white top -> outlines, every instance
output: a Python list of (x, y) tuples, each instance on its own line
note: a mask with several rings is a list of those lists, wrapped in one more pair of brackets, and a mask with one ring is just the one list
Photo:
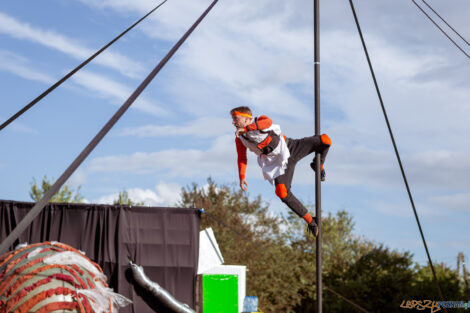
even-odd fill
[[(265, 180), (267, 180), (272, 184), (274, 183), (274, 179), (280, 175), (284, 174), (290, 154), (285, 140), (281, 133), (280, 125), (272, 124), (269, 128), (263, 129), (262, 132), (258, 130), (254, 131), (248, 131), (243, 135), (255, 142), (248, 141), (242, 136), (239, 137), (244, 145), (251, 151), (258, 155), (258, 163), (261, 168)], [(259, 143), (263, 141), (268, 135), (264, 131), (273, 131), (280, 136), (280, 140), (278, 146), (270, 153), (268, 155), (262, 154), (260, 150), (254, 142)]]

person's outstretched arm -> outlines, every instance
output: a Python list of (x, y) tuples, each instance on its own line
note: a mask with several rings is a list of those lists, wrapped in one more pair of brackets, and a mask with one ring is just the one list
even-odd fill
[(239, 174), (240, 184), (240, 188), (245, 191), (246, 191), (248, 185), (245, 179), (245, 175), (247, 164), (247, 158), (246, 151), (247, 149), (238, 136), (235, 140), (237, 153), (237, 159)]

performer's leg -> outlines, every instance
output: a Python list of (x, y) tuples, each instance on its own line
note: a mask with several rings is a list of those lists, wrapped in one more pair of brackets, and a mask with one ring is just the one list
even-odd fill
[(308, 215), (308, 212), (304, 205), (293, 195), (291, 191), (286, 189), (285, 185), (281, 183), (282, 184), (276, 184), (276, 194), (281, 200), (283, 202), (293, 211), (300, 217), (304, 218), (307, 213)]
[[(324, 134), (320, 136), (315, 135), (310, 137), (306, 137), (301, 139), (295, 139), (287, 138), (287, 144), (292, 158), (297, 162), (306, 156), (314, 152), (319, 152), (321, 155), (321, 180), (324, 181), (326, 175), (323, 166), (328, 152), (331, 145), (331, 140), (328, 135)], [(315, 156), (310, 164), (311, 168), (315, 171)]]
[(330, 146), (331, 146), (331, 140), (328, 135), (324, 134), (320, 136), (316, 135), (299, 139), (294, 139), (288, 138), (287, 143), (292, 158), (297, 162), (306, 156), (314, 152), (319, 152), (322, 156), (321, 161), (324, 162)]
[[(332, 142), (328, 135), (324, 134), (320, 136), (314, 136), (301, 139), (303, 148), (299, 154), (300, 157), (303, 157), (313, 152), (320, 152), (320, 159), (321, 181), (325, 181), (326, 175), (324, 168), (324, 163), (328, 152)], [(312, 170), (316, 171), (316, 157), (315, 155), (310, 165)]]
[(305, 207), (292, 193), (290, 189), (294, 171), (296, 163), (293, 159), (289, 158), (288, 165), (284, 174), (279, 176), (275, 179), (276, 195), (294, 212), (300, 217), (304, 219), (309, 226), (309, 228), (315, 236), (318, 234), (318, 229), (314, 218), (310, 215)]

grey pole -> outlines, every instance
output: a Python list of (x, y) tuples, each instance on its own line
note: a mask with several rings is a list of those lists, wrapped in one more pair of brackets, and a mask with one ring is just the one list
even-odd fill
[[(316, 202), (315, 200), (316, 217), (319, 230), (319, 233), (316, 239), (316, 281), (317, 301), (316, 306), (317, 308), (316, 313), (322, 313), (322, 269), (321, 246), (322, 238), (321, 215), (321, 178), (320, 161), (321, 157), (320, 153), (316, 152), (315, 190), (315, 194)], [(314, 65), (315, 87), (315, 92), (314, 96), (315, 100), (315, 135), (320, 135), (320, 44), (320, 34), (319, 29), (320, 25), (319, 14), (319, 0), (314, 0)]]

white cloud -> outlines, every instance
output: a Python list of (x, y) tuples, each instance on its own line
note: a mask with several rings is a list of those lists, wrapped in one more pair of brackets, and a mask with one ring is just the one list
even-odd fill
[[(424, 55), (418, 55), (392, 45), (387, 40), (370, 35), (368, 41), (375, 47), (372, 61), (376, 70), (376, 74), (391, 124), (396, 136), (400, 130), (406, 134), (405, 139), (409, 138), (414, 140), (400, 140), (401, 147), (404, 143), (421, 144), (422, 140), (415, 140), (414, 135), (435, 142), (437, 133), (442, 138), (449, 130), (457, 128), (470, 130), (458, 117), (468, 111), (467, 99), (470, 94), (468, 88), (456, 87), (441, 76), (424, 81), (416, 76), (429, 71), (443, 71), (450, 61), (432, 51)], [(359, 46), (359, 41), (345, 32), (332, 32), (325, 40), (326, 49), (333, 52), (324, 56), (326, 69), (324, 88), (330, 103), (344, 114), (342, 122), (334, 121), (335, 127), (346, 126), (369, 136), (376, 136), (375, 131), (379, 130), (384, 139), (389, 140), (377, 95), (370, 77), (370, 74)], [(340, 44), (340, 49), (333, 49)], [(343, 53), (346, 49), (347, 54)]]
[[(13, 131), (21, 132), (33, 135), (39, 134), (39, 131), (16, 121), (14, 122), (8, 126), (8, 129), (15, 130)], [(0, 116), (0, 124), (6, 122), (7, 118), (3, 116)]]
[[(265, 235), (265, 236), (269, 234), (269, 228), (270, 227), (258, 224), (260, 220), (257, 215), (253, 214), (245, 214), (241, 213), (239, 215), (245, 224), (249, 225), (250, 229), (254, 232), (261, 236)], [(281, 223), (281, 219), (279, 215), (275, 214), (272, 210), (267, 212), (266, 217), (274, 219), (274, 221), (278, 223), (280, 228), (279, 228), (281, 233), (286, 233), (289, 229), (289, 225), (285, 223)]]
[(34, 70), (31, 65), (28, 59), (19, 55), (6, 50), (0, 50), (0, 70), (7, 71), (17, 76), (30, 80), (36, 81), (47, 84), (51, 84), (56, 81), (53, 77), (45, 73)]
[[(72, 79), (75, 83), (92, 91), (103, 97), (116, 101), (121, 104), (130, 97), (133, 91), (132, 89), (125, 85), (102, 75), (86, 70), (82, 70), (74, 75)], [(155, 104), (148, 101), (141, 97), (140, 96), (132, 106), (132, 107), (151, 114), (159, 116), (162, 115), (168, 115), (168, 111)]]
[[(326, 159), (325, 167), (327, 178), (327, 183), (336, 185), (351, 186), (361, 186), (376, 189), (396, 187), (404, 187), (404, 183), (396, 157), (392, 148), (386, 149), (380, 149), (359, 145), (347, 146), (334, 143)], [(470, 154), (445, 150), (430, 150), (426, 151), (402, 154), (401, 159), (412, 191), (428, 192), (458, 190), (470, 188), (470, 181), (467, 176), (470, 171)], [(298, 164), (294, 176), (298, 184), (308, 184), (312, 182), (313, 173), (308, 165), (312, 158), (307, 157)]]
[[(167, 85), (185, 111), (196, 116), (201, 116), (200, 104), (208, 111), (223, 114), (232, 103), (252, 105), (255, 110), (277, 119), (289, 135), (308, 136), (313, 118), (313, 83), (311, 10), (311, 3), (304, 1), (294, 4), (288, 2), (263, 0), (249, 3), (233, 2), (220, 2), (182, 48), (173, 68), (174, 73)], [(466, 144), (470, 125), (464, 117), (470, 115), (470, 90), (465, 82), (469, 72), (466, 59), (455, 58), (454, 51), (413, 7), (368, 1), (357, 8), (364, 27), (366, 40), (401, 156), (412, 189), (424, 194), (439, 189), (444, 193), (469, 187), (468, 178), (470, 146)], [(322, 9), (329, 18), (323, 24), (321, 66), (322, 110), (330, 110), (323, 114), (323, 128), (334, 140), (326, 166), (328, 183), (385, 190), (404, 186), (357, 32), (348, 5), (330, 0)], [(165, 169), (174, 175), (197, 175), (205, 170), (215, 171), (222, 164), (232, 169), (233, 148), (226, 144), (229, 152), (219, 159), (209, 156), (213, 164), (205, 163), (203, 159), (214, 150), (214, 146), (206, 150), (174, 150), (120, 157), (112, 160), (117, 168), (135, 163), (133, 170)], [(188, 8), (183, 3), (176, 1), (164, 6), (143, 29), (148, 36), (165, 40), (178, 38), (207, 5), (207, 1), (192, 1)], [(146, 136), (168, 133), (174, 136), (192, 133), (202, 119), (185, 125), (179, 130), (164, 126), (149, 125), (136, 129), (125, 129), (122, 134)], [(124, 12), (130, 11), (142, 13), (153, 5), (149, 0), (135, 1), (128, 0), (97, 2), (81, 0), (89, 5)], [(313, 174), (305, 160), (297, 169), (295, 181), (301, 184), (312, 183)], [(452, 14), (465, 25), (461, 10), (453, 10)], [(257, 165), (252, 162), (249, 168), (259, 178)], [(185, 161), (181, 154), (187, 155), (190, 164), (179, 165)], [(151, 158), (156, 158), (165, 165), (153, 163)]]
[[(132, 94), (133, 90), (126, 85), (118, 82), (100, 74), (86, 70), (82, 70), (74, 75), (72, 79), (76, 84), (87, 89), (95, 92), (100, 96), (121, 104)], [(22, 78), (47, 84), (52, 84), (56, 82), (56, 79), (45, 73), (35, 70), (28, 59), (6, 50), (0, 50), (0, 70), (4, 70)], [(144, 98), (139, 97), (132, 107), (157, 116), (168, 116), (168, 111), (155, 104), (150, 102)], [(15, 128), (21, 132), (37, 133), (37, 131), (23, 125), (15, 123)]]
[[(207, 17), (181, 49), (173, 67), (175, 74), (167, 86), (185, 109), (196, 115), (198, 110), (190, 110), (195, 102), (204, 103), (205, 108), (222, 107), (214, 99), (219, 93), (224, 95), (223, 102), (246, 103), (265, 114), (289, 116), (294, 123), (304, 123), (313, 117), (312, 103), (313, 81), (311, 11), (311, 3), (304, 1), (294, 4), (282, 1), (262, 1), (248, 3), (234, 2), (220, 2)], [(401, 36), (383, 33), (393, 27), (379, 22), (385, 17), (370, 13), (378, 9), (375, 3), (368, 6), (359, 8), (362, 14), (378, 24), (376, 28), (368, 30), (366, 39), (387, 106), (409, 118), (396, 120), (392, 111), (392, 126), (399, 129), (415, 129), (416, 122), (413, 117), (426, 106), (427, 112), (420, 121), (424, 132), (434, 129), (436, 119), (444, 120), (442, 128), (452, 127), (456, 114), (465, 107), (470, 110), (465, 101), (470, 95), (464, 83), (457, 91), (448, 85), (451, 79), (440, 73), (456, 62), (437, 50), (428, 48), (429, 43), (414, 42), (416, 35), (408, 34), (409, 46), (396, 42)], [(331, 20), (325, 21), (326, 29), (322, 35), (322, 83), (323, 98), (345, 115), (345, 125), (364, 130), (383, 128), (384, 124), (360, 43), (348, 7), (334, 2), (325, 5)], [(148, 36), (173, 41), (189, 26), (208, 4), (208, 1), (192, 1), (189, 6), (182, 1), (174, 1), (163, 6), (143, 28)], [(148, 0), (135, 1), (127, 0), (98, 2), (81, 0), (92, 7), (113, 9), (119, 12), (146, 12), (153, 4)], [(410, 14), (409, 9), (381, 4), (400, 15)], [(434, 79), (423, 80), (419, 75), (433, 72)], [(436, 98), (430, 91), (441, 89), (442, 98)], [(424, 32), (426, 27), (414, 20), (410, 22)], [(408, 27), (395, 21), (394, 25), (403, 31)], [(451, 110), (441, 110), (443, 100)], [(210, 92), (201, 93), (207, 86), (211, 86)]]
[[(245, 18), (241, 21), (230, 14), (235, 10), (239, 10), (239, 3), (233, 3), (213, 13), (213, 17), (205, 22), (189, 41), (179, 60), (180, 68), (190, 69), (192, 74), (188, 79), (192, 79), (196, 75), (206, 83), (215, 86), (221, 86), (228, 95), (237, 99), (242, 103), (247, 103), (266, 114), (281, 114), (303, 120), (312, 113), (308, 105), (301, 98), (312, 90), (304, 88), (313, 81), (312, 68), (309, 63), (310, 57), (303, 44), (291, 45), (292, 41), (304, 42), (303, 32), (299, 35), (285, 27), (284, 19), (288, 12), (270, 17), (268, 16)], [(266, 3), (262, 1), (250, 4), (262, 10)], [(188, 85), (185, 81), (180, 81), (175, 86)], [(295, 91), (290, 87), (297, 84)]]
[[(89, 170), (99, 172), (128, 172), (141, 174), (145, 174), (159, 171), (168, 171), (169, 175), (184, 177), (219, 175), (227, 174), (233, 171), (235, 164), (235, 152), (234, 142), (231, 136), (221, 136), (216, 139), (213, 144), (208, 150), (186, 149), (173, 149), (150, 153), (138, 152), (131, 155), (126, 155), (103, 157), (96, 158), (90, 161)], [(232, 159), (232, 166), (227, 166), (230, 159)]]
[[(155, 186), (154, 190), (148, 189), (137, 188), (133, 188), (127, 189), (128, 194), (130, 199), (134, 202), (142, 202), (148, 206), (174, 206), (180, 199), (180, 195), (181, 185), (174, 183), (166, 183), (160, 182)], [(97, 203), (111, 204), (119, 197), (119, 192), (105, 195), (92, 202)]]
[(422, 185), (428, 187), (435, 187), (446, 190), (451, 189), (466, 189), (470, 188), (470, 182), (468, 178), (468, 174), (470, 171), (470, 154), (466, 152), (447, 150), (430, 150), (421, 152), (415, 154), (409, 158), (409, 166), (408, 171), (410, 177)]
[(156, 189), (157, 193), (163, 201), (163, 203), (165, 203), (168, 205), (174, 205), (181, 200), (180, 194), (181, 192), (181, 186), (175, 183), (165, 183), (161, 182), (157, 184)]
[[(395, 199), (387, 202), (376, 200), (372, 201), (371, 206), (374, 210), (386, 215), (401, 218), (408, 218), (415, 219), (412, 207), (407, 197), (404, 192), (394, 192)], [(444, 211), (440, 210), (432, 205), (428, 205), (420, 201), (416, 201), (419, 199), (415, 199), (415, 205), (419, 217), (434, 217), (441, 218), (447, 215)]]
[(87, 180), (87, 176), (84, 170), (80, 169), (77, 169), (69, 179), (68, 178), (67, 184), (74, 188), (81, 186), (85, 184)]
[[(263, 0), (249, 3), (233, 2), (220, 2), (197, 29), (179, 53), (177, 79), (171, 82), (174, 91), (186, 90), (181, 102), (191, 102), (196, 91), (186, 87), (192, 84), (211, 85), (229, 92), (226, 98), (236, 98), (268, 113), (283, 114), (302, 120), (312, 115), (311, 102), (305, 102), (301, 95), (311, 96), (313, 81), (312, 52), (311, 3), (305, 0), (295, 4), (289, 2)], [(434, 30), (428, 28), (425, 20), (406, 20), (407, 15), (419, 15), (415, 8), (401, 7), (382, 3), (378, 5), (369, 0), (368, 5), (358, 8), (369, 23), (376, 22), (376, 27), (368, 30), (366, 39), (372, 54), (372, 58), (380, 83), (397, 101), (386, 99), (386, 104), (391, 105), (404, 112), (430, 89), (445, 88), (450, 78), (434, 74), (435, 79), (424, 81), (418, 75), (430, 72), (440, 72), (455, 62), (438, 50), (428, 48), (430, 43), (412, 41), (420, 36), (408, 31), (409, 26), (404, 20), (420, 31), (434, 34)], [(337, 99), (336, 103), (347, 115), (348, 121), (355, 125), (383, 126), (383, 119), (377, 119), (379, 112), (376, 97), (362, 50), (348, 6), (330, 1), (325, 8), (331, 18), (325, 21), (326, 28), (322, 37), (322, 74), (322, 86), (329, 99)], [(143, 29), (147, 36), (175, 40), (189, 26), (209, 3), (195, 0), (188, 4), (181, 1), (168, 2), (156, 13)], [(86, 0), (82, 2), (94, 7), (112, 9), (122, 13), (135, 12), (142, 14), (155, 4), (147, 0), (135, 1), (127, 0), (98, 2)], [(380, 22), (385, 18), (393, 22), (387, 10), (393, 10), (402, 18), (391, 25)], [(385, 32), (394, 27), (405, 33), (408, 45), (396, 41), (404, 36)], [(436, 101), (422, 100), (428, 109), (440, 104)], [(465, 100), (468, 95), (468, 90), (456, 99)], [(450, 90), (442, 90), (441, 95), (456, 94)], [(380, 17), (373, 11), (382, 8)], [(191, 74), (186, 76), (182, 72), (187, 72), (189, 67)], [(436, 111), (434, 117), (440, 116), (442, 112)], [(369, 104), (374, 106), (373, 110), (366, 108)], [(466, 101), (459, 101), (460, 108)], [(447, 99), (447, 104), (453, 99)]]
[(442, 210), (449, 210), (447, 209), (456, 210), (461, 210), (470, 211), (470, 193), (460, 193), (458, 194), (447, 195), (431, 197), (427, 200), (433, 204), (437, 206)]
[[(312, 69), (308, 63), (310, 59), (310, 47), (304, 38), (309, 36), (307, 31), (301, 31), (300, 36), (297, 31), (286, 27), (286, 19), (291, 12), (282, 11), (273, 17), (268, 15), (260, 17), (254, 14), (272, 6), (267, 0), (243, 5), (239, 3), (227, 3), (216, 6), (212, 12), (180, 50), (172, 66), (175, 76), (167, 85), (178, 97), (182, 106), (195, 101), (192, 92), (200, 92), (190, 87), (194, 84), (201, 85), (199, 89), (212, 88), (222, 88), (229, 93), (229, 98), (236, 97), (242, 102), (251, 104), (268, 112), (276, 112), (302, 119), (310, 113), (308, 106), (301, 101), (298, 94), (289, 90), (288, 85), (313, 81)], [(180, 36), (208, 5), (207, 1), (193, 1), (189, 4), (179, 1), (175, 1), (164, 6), (155, 14), (153, 19), (142, 28), (148, 36), (172, 41)], [(153, 5), (148, 1), (107, 1), (98, 5), (90, 1), (82, 1), (94, 7), (111, 8), (121, 12), (125, 10), (143, 13)], [(208, 92), (205, 104), (209, 105), (214, 96)], [(180, 90), (185, 90), (185, 95), (180, 95)]]
[[(34, 135), (41, 133), (38, 130), (34, 129), (16, 121), (9, 125), (9, 128), (16, 131)], [(0, 117), (0, 123), (2, 123), (6, 121), (7, 120)]]
[[(110, 156), (93, 159), (90, 163), (90, 170), (100, 172), (123, 172), (143, 174), (158, 171), (164, 171), (174, 176), (189, 177), (195, 177), (211, 175), (236, 177), (236, 155), (232, 135), (225, 135), (216, 138), (207, 150), (201, 149), (171, 149), (148, 153), (138, 152), (131, 155)], [(391, 147), (387, 150), (380, 150), (360, 145), (349, 147), (338, 144), (332, 147), (326, 161), (327, 183), (339, 186), (360, 186), (377, 190), (386, 189), (395, 190), (404, 187), (403, 181), (396, 158)], [(469, 155), (448, 151), (430, 151), (401, 156), (412, 191), (427, 192), (435, 192), (435, 190), (445, 193), (451, 190), (466, 188), (470, 187), (466, 173), (470, 172)], [(310, 168), (309, 164), (314, 155), (310, 155), (297, 164), (294, 180), (294, 184), (312, 184), (314, 173)], [(260, 170), (253, 154), (249, 152), (248, 173), (250, 179), (261, 179)], [(442, 164), (450, 164), (442, 169)]]
[[(81, 61), (86, 59), (96, 52), (94, 50), (86, 47), (78, 40), (69, 38), (61, 34), (54, 31), (41, 29), (22, 22), (4, 13), (0, 12), (0, 33), (5, 34), (17, 39), (30, 41), (61, 52)], [(114, 52), (105, 51), (93, 61), (103, 66), (111, 68), (118, 71), (123, 74), (134, 78), (142, 76), (144, 69), (140, 63), (132, 60), (124, 56)]]
[(230, 119), (226, 118), (203, 117), (195, 120), (184, 125), (150, 125), (134, 128), (126, 128), (122, 130), (120, 134), (124, 136), (152, 137), (183, 136), (210, 138), (214, 137), (215, 133), (220, 134), (233, 132), (234, 128), (230, 123)]
[[(150, 27), (148, 26), (149, 22), (143, 23), (139, 27), (144, 29), (151, 38), (162, 38), (166, 40), (172, 40), (182, 35), (186, 30), (206, 8), (208, 4), (206, 1), (197, 0), (189, 1), (172, 0), (161, 6), (149, 19), (152, 22)], [(129, 12), (136, 13), (140, 16), (146, 13), (156, 6), (160, 1), (156, 2), (151, 0), (117, 0), (119, 1), (111, 0), (100, 1), (88, 0), (77, 0), (93, 8), (103, 10), (107, 10), (111, 9), (129, 16)]]

